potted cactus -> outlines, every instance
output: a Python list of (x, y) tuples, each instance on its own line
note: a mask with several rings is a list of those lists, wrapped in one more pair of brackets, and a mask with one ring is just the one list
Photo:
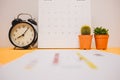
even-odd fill
[(91, 30), (90, 26), (86, 25), (85, 25), (81, 27), (81, 35), (77, 36), (79, 37), (79, 41), (80, 49), (91, 49), (91, 45), (92, 39)]
[(108, 40), (109, 36), (108, 32), (109, 30), (105, 28), (101, 27), (96, 27), (94, 30), (94, 35), (96, 47), (96, 49), (104, 49), (102, 50), (107, 49)]

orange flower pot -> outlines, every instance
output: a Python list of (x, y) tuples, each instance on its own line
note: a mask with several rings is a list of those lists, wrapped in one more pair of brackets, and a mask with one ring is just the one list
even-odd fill
[(109, 35), (94, 35), (96, 47), (96, 49), (104, 49), (102, 50), (107, 49), (107, 47)]
[(79, 41), (80, 49), (91, 49), (92, 36), (93, 35), (79, 35), (78, 38), (79, 36)]

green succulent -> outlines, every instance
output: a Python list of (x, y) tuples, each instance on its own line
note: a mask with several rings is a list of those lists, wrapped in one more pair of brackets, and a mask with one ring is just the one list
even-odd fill
[(86, 25), (85, 25), (81, 27), (81, 35), (90, 35), (91, 34), (91, 30), (90, 26)]
[(108, 35), (108, 31), (110, 31), (108, 29), (104, 28), (102, 26), (100, 27), (96, 27), (94, 30), (94, 34), (97, 35)]

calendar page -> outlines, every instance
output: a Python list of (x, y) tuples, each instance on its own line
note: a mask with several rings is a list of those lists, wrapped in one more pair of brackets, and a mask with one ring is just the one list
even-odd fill
[(91, 25), (91, 15), (90, 0), (39, 0), (39, 19), (38, 27), (39, 31), (38, 36), (38, 48), (79, 48), (79, 45), (78, 36), (80, 33), (80, 29), (82, 25)]

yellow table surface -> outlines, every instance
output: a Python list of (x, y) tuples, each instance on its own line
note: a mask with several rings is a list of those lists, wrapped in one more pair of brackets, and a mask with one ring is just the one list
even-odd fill
[[(26, 54), (27, 54), (35, 50), (48, 50), (48, 49), (27, 49), (27, 50), (14, 50), (13, 48), (0, 48), (0, 65), (3, 65), (7, 63), (12, 61)], [(117, 54), (120, 55), (120, 48), (109, 48), (107, 50), (102, 50), (102, 51), (110, 52), (111, 53)], [(72, 50), (72, 49), (60, 49), (60, 50)], [(76, 50), (79, 50), (79, 49), (76, 49)], [(52, 48), (51, 50), (53, 50)], [(54, 50), (56, 50), (55, 48)], [(95, 50), (94, 48), (93, 50)], [(50, 49), (49, 49), (50, 50)], [(74, 50), (75, 50), (75, 49)]]

